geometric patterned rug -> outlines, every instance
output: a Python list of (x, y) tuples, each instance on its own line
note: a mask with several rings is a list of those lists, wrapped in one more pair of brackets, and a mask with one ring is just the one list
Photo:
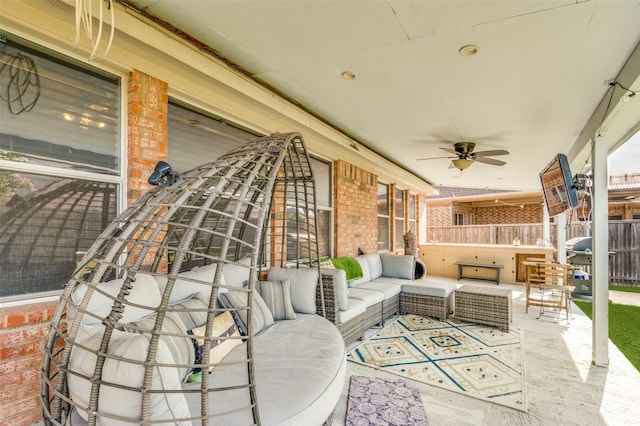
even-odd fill
[(432, 318), (409, 314), (401, 316), (347, 354), (347, 360), (417, 381), (523, 411), (527, 411), (524, 363), (524, 351), (523, 330), (511, 327), (507, 334), (493, 327), (470, 323), (442, 322)]

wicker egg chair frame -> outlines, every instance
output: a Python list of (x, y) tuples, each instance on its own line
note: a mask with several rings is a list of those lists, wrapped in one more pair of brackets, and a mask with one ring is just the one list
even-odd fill
[[(253, 289), (265, 266), (307, 267), (311, 264), (319, 268), (315, 182), (303, 138), (297, 132), (264, 137), (245, 144), (209, 163), (180, 174), (175, 181), (164, 181), (142, 196), (109, 224), (83, 257), (61, 295), (45, 344), (42, 371), (41, 399), (46, 424), (62, 425), (67, 422), (74, 407), (85, 414), (88, 425), (107, 424), (118, 421), (136, 424), (217, 423), (209, 408), (209, 400), (221, 392), (240, 389), (248, 392), (254, 424), (260, 424), (260, 412), (257, 402), (253, 359), (252, 306)], [(217, 365), (209, 361), (209, 342), (221, 336), (206, 337), (210, 332), (214, 318), (225, 311), (235, 312), (246, 311), (248, 330), (241, 338), (245, 342), (247, 378), (236, 385), (216, 388), (203, 373), (199, 388), (200, 412), (187, 418), (160, 418), (152, 411), (152, 397), (165, 391), (155, 386), (154, 371), (161, 369), (209, 368)], [(188, 310), (171, 303), (172, 294), (179, 286), (178, 273), (213, 264), (217, 265), (212, 281), (195, 283), (210, 288), (206, 309), (189, 310), (189, 315), (200, 318), (207, 328), (201, 363), (186, 365), (169, 365), (157, 359), (158, 346), (168, 337), (191, 337), (166, 331), (165, 323), (173, 311)], [(247, 305), (243, 308), (228, 308), (217, 303), (219, 293), (231, 289), (221, 279), (224, 269), (244, 267), (247, 274)], [(130, 359), (127, 354), (114, 355), (109, 346), (123, 330), (138, 333), (148, 340), (148, 350), (143, 359)], [(100, 394), (116, 389), (128, 392), (140, 411), (132, 418), (103, 411)], [(142, 273), (164, 283), (159, 304), (146, 304), (129, 300), (132, 293), (136, 291), (137, 277)], [(129, 363), (142, 370), (140, 381), (134, 384), (114, 383), (106, 370), (114, 363)], [(91, 352), (96, 367), (87, 373), (69, 366), (75, 350)], [(129, 324), (122, 320), (126, 312), (135, 309), (153, 311), (144, 326)], [(99, 344), (95, 347), (78, 341), (87, 322), (98, 328)], [(87, 382), (88, 395), (74, 398), (69, 386), (75, 379)], [(108, 301), (106, 310), (92, 311), (92, 296)], [(109, 281), (120, 283), (117, 292), (106, 292), (98, 285)], [(323, 306), (322, 285), (318, 285), (319, 306)], [(80, 300), (74, 295), (79, 287), (85, 291)], [(171, 394), (187, 392), (179, 388)], [(324, 316), (324, 308), (317, 311)]]

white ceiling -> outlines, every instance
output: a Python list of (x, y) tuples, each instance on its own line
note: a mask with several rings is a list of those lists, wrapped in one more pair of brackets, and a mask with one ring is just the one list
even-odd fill
[[(134, 0), (133, 4), (162, 19), (208, 45), (256, 79), (264, 82), (347, 134), (435, 185), (509, 189), (539, 189), (538, 172), (559, 152), (568, 153), (601, 100), (610, 93), (605, 81), (614, 80), (640, 40), (640, 0), (546, 1), (272, 1)], [(511, 155), (495, 157), (508, 162), (504, 167), (476, 163), (463, 172), (448, 167), (449, 159), (419, 161), (415, 158), (448, 155), (438, 147), (450, 147), (459, 140), (476, 142), (476, 151), (506, 149)], [(476, 56), (462, 57), (458, 48), (471, 43), (481, 48)], [(354, 71), (356, 79), (349, 81), (341, 78), (342, 71)], [(636, 73), (632, 81), (637, 91), (640, 80)]]

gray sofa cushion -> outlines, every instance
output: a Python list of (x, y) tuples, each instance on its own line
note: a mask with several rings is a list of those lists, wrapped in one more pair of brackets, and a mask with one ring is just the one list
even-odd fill
[(174, 309), (176, 314), (180, 316), (181, 319), (184, 323), (187, 330), (193, 329), (202, 325), (206, 322), (209, 300), (204, 298), (204, 296), (200, 293), (194, 293), (191, 297), (181, 302), (171, 305), (171, 309)]
[(403, 285), (403, 293), (415, 294), (438, 297), (447, 297), (457, 289), (457, 284), (453, 282), (428, 282), (425, 280), (416, 281)]
[(349, 309), (348, 296), (348, 286), (346, 278), (346, 272), (341, 269), (321, 269), (321, 273), (324, 275), (330, 275), (334, 277), (339, 308), (340, 311), (345, 311)]
[(356, 288), (360, 289), (364, 289), (376, 291), (383, 293), (385, 300), (389, 299), (401, 293), (402, 288), (402, 284), (391, 283), (380, 281), (379, 279), (368, 283), (361, 284)]
[(225, 263), (223, 266), (222, 272), (225, 284), (234, 287), (241, 288), (245, 285), (246, 281), (250, 279), (250, 274), (251, 258), (245, 257), (234, 263)]
[(349, 287), (356, 286), (359, 284), (371, 281), (371, 276), (369, 268), (369, 264), (365, 256), (359, 256), (355, 258), (357, 260), (361, 267), (363, 275), (362, 278), (352, 280), (348, 282)]
[[(107, 352), (109, 356), (105, 361), (101, 380), (107, 382), (138, 389), (142, 388), (145, 369), (143, 365), (148, 355), (150, 335), (126, 332), (114, 328)], [(91, 377), (96, 367), (97, 357), (94, 352), (100, 347), (105, 326), (98, 324), (87, 326), (81, 325), (75, 340), (77, 346), (72, 349), (69, 364), (68, 384), (70, 396), (79, 407), (88, 407), (92, 383), (84, 377)], [(152, 384), (147, 390), (151, 392), (150, 401), (151, 420), (184, 418), (189, 416), (189, 408), (184, 394), (164, 391), (180, 391), (183, 367), (158, 367), (153, 369)], [(99, 412), (129, 418), (131, 423), (113, 420), (107, 423), (117, 425), (134, 424), (139, 417), (142, 398), (142, 394), (139, 390), (132, 391), (124, 388), (102, 385), (98, 400)], [(179, 362), (188, 363), (193, 361), (193, 345), (189, 343), (191, 360), (174, 360), (172, 352), (165, 344), (165, 338), (158, 341), (158, 348), (154, 362), (169, 365)], [(86, 410), (78, 409), (78, 414), (85, 422), (88, 417)], [(173, 424), (188, 426), (189, 422), (177, 422)], [(85, 345), (92, 351), (84, 350)]]
[(367, 307), (383, 302), (384, 298), (384, 293), (379, 291), (362, 288), (359, 286), (355, 287), (350, 287), (350, 298), (359, 299), (365, 302)]
[(349, 309), (345, 311), (340, 311), (339, 316), (339, 323), (344, 323), (352, 319), (361, 314), (364, 314), (367, 306), (363, 300), (353, 298), (349, 298), (348, 301), (349, 305)]
[[(242, 334), (246, 335), (248, 332), (247, 315), (248, 297), (248, 291), (238, 290), (234, 290), (227, 293), (220, 295), (220, 299), (225, 306), (229, 308), (246, 308), (235, 311), (236, 321)], [(252, 321), (253, 335), (255, 336), (264, 329), (269, 327), (274, 324), (274, 318), (261, 296), (255, 291), (252, 297)]]
[(412, 280), (410, 280), (402, 278), (393, 278), (382, 276), (371, 282), (378, 283), (382, 283), (393, 284), (402, 286), (405, 284), (415, 282)]
[[(261, 423), (265, 425), (283, 424), (288, 425), (303, 425), (320, 424), (330, 416), (340, 397), (346, 376), (346, 356), (343, 340), (336, 327), (320, 316), (299, 314), (295, 321), (280, 321), (254, 338), (255, 383)], [(211, 419), (210, 423), (228, 426), (252, 424), (247, 389), (233, 390), (212, 393), (209, 399), (211, 413), (228, 412), (224, 416)], [(215, 368), (210, 376), (210, 388), (217, 388), (247, 383), (247, 372), (246, 363), (220, 365)], [(200, 413), (200, 392), (185, 395), (192, 415)], [(235, 348), (224, 361), (241, 361), (246, 354), (245, 344)], [(200, 384), (183, 384), (183, 389), (199, 389)]]
[(413, 279), (415, 261), (413, 256), (409, 255), (403, 255), (399, 256), (393, 255), (381, 255), (382, 274), (383, 276), (393, 278)]
[(316, 290), (318, 282), (318, 269), (314, 268), (287, 268), (273, 267), (268, 270), (267, 279), (268, 281), (289, 279), (291, 283), (291, 294), (292, 304), (295, 312), (301, 313), (312, 314), (316, 314)]
[[(119, 322), (124, 323), (138, 321), (154, 314), (161, 301), (162, 296), (156, 280), (150, 274), (137, 273), (129, 293), (124, 300), (124, 311)], [(106, 282), (98, 283), (90, 296), (87, 307), (82, 319), (83, 325), (91, 325), (100, 324), (104, 318), (108, 317), (124, 284), (124, 279), (120, 278)], [(80, 284), (74, 288), (71, 295), (72, 303), (70, 307), (70, 319), (76, 316), (76, 306), (80, 306), (84, 299), (91, 289), (87, 284)], [(193, 294), (192, 290), (189, 295)]]
[(374, 280), (379, 277), (383, 275), (383, 266), (381, 262), (381, 255), (377, 253), (365, 255), (369, 268), (370, 280)]
[(258, 281), (256, 288), (258, 292), (271, 312), (275, 321), (284, 320), (291, 320), (296, 318), (291, 299), (291, 285), (289, 280), (269, 281)]

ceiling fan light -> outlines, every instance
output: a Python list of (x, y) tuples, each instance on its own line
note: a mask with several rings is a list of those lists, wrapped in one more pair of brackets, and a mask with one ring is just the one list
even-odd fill
[(461, 158), (452, 160), (452, 162), (456, 168), (462, 171), (469, 167), (474, 161), (470, 159), (466, 159)]

